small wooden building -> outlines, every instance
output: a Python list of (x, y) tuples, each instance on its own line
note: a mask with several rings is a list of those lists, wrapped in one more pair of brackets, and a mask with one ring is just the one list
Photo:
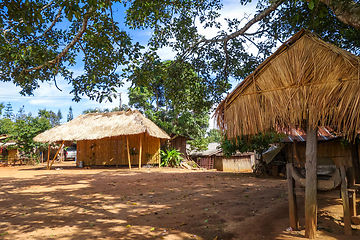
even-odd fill
[(168, 135), (154, 123), (144, 117), (139, 111), (135, 110), (134, 111), (103, 113), (91, 113), (80, 116), (71, 121), (40, 134), (34, 138), (35, 141), (46, 142), (77, 142), (77, 153), (76, 164), (79, 165), (81, 161), (84, 166), (103, 165), (114, 165), (118, 166), (125, 165), (138, 165), (140, 168), (142, 164), (160, 164), (160, 143), (161, 139), (171, 139)]
[(170, 144), (171, 148), (174, 149), (178, 150), (183, 156), (184, 157), (186, 158), (187, 154), (186, 147), (186, 142), (189, 140), (193, 140), (191, 137), (180, 135), (173, 133), (169, 136), (171, 137)]
[(230, 172), (243, 173), (252, 172), (252, 166), (255, 165), (255, 155), (253, 152), (241, 153), (237, 153), (232, 156), (228, 157), (224, 156), (224, 155), (219, 143), (209, 143), (208, 150), (202, 151), (194, 151), (188, 154), (200, 167), (208, 169), (215, 169), (218, 171)]

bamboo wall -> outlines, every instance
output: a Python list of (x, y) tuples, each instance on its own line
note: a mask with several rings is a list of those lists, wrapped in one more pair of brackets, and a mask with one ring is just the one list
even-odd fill
[[(318, 141), (317, 161), (318, 165), (335, 165), (338, 167), (342, 166), (348, 167), (352, 167), (351, 151), (349, 146), (342, 146), (340, 138), (335, 140), (323, 141)], [(298, 157), (300, 161), (299, 163), (296, 159), (294, 149), (294, 143), (289, 143), (284, 150), (287, 157), (287, 161), (296, 165), (305, 166), (306, 158), (306, 142), (297, 142), (297, 147)]]
[[(117, 136), (117, 137), (98, 139), (100, 140), (85, 140), (77, 142), (77, 158), (76, 160), (78, 166), (81, 160), (84, 166), (103, 165), (124, 165), (128, 166), (127, 143), (126, 136)], [(132, 135), (128, 135), (129, 148), (131, 165), (139, 165), (140, 138), (142, 142), (142, 149), (141, 164), (158, 164), (160, 160), (160, 139), (152, 137), (143, 133), (144, 134)]]

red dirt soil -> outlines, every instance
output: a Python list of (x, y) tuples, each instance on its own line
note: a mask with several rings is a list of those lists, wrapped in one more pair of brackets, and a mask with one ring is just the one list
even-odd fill
[[(301, 231), (285, 231), (289, 226), (288, 214), (287, 185), (286, 180), (277, 178), (258, 178), (251, 174), (240, 174), (211, 171), (194, 171), (178, 169), (161, 169), (155, 168), (129, 171), (125, 169), (110, 168), (88, 169), (75, 168), (73, 162), (60, 163), (53, 166), (62, 170), (45, 170), (45, 165), (20, 167), (8, 167), (0, 168), (0, 218), (0, 239), (153, 239), (203, 239), (207, 240), (234, 239), (254, 240), (263, 239), (304, 239), (304, 208), (303, 189), (298, 189), (298, 201)], [(341, 240), (360, 239), (360, 226), (353, 225), (353, 236), (344, 236), (341, 201), (338, 189), (325, 194), (319, 192), (318, 201), (318, 224), (317, 239), (337, 239)]]

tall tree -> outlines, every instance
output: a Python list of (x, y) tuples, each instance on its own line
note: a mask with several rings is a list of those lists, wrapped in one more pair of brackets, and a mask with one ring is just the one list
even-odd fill
[(14, 116), (12, 106), (10, 102), (8, 102), (4, 109), (3, 117), (4, 119), (8, 119), (13, 120)]
[(138, 67), (133, 68), (132, 74), (129, 78), (133, 82), (134, 86), (129, 88), (129, 105), (138, 109), (143, 112), (146, 116), (169, 134), (174, 133), (191, 137), (196, 139), (200, 139), (204, 137), (208, 126), (209, 116), (209, 111), (214, 101), (211, 95), (212, 89), (210, 84), (205, 79), (198, 77), (197, 73), (193, 70), (190, 64), (185, 62), (173, 64), (173, 61), (158, 62), (155, 68), (150, 68), (151, 64), (159, 60), (153, 56), (148, 56), (147, 62)]
[(59, 125), (61, 122), (61, 120), (63, 117), (60, 109), (59, 109), (56, 115), (56, 116), (59, 121)]
[(69, 108), (69, 111), (67, 115), (67, 122), (71, 121), (72, 119), (73, 121), (73, 111), (71, 105)]
[[(140, 65), (146, 62), (147, 57), (142, 57), (141, 46), (137, 43), (132, 43), (129, 33), (121, 30), (123, 26), (114, 20), (113, 7), (126, 10), (124, 24), (131, 29), (151, 29), (152, 35), (148, 44), (148, 56), (162, 47), (170, 47), (175, 51), (180, 62), (191, 62), (192, 67), (199, 77), (207, 80), (214, 88), (213, 96), (220, 98), (227, 87), (229, 77), (241, 80), (274, 50), (275, 46), (303, 27), (313, 30), (326, 40), (355, 53), (359, 53), (360, 39), (360, 0), (272, 0), (257, 0), (255, 14), (249, 14), (236, 19), (223, 19), (220, 13), (223, 5), (234, 3), (217, 0), (174, 0), (144, 1), (140, 0), (122, 1), (118, 0), (80, 1), (26, 0), (28, 1), (0, 1), (0, 26), (2, 33), (0, 40), (0, 81), (10, 81), (22, 88), (21, 94), (30, 94), (39, 86), (39, 82), (47, 81), (56, 83), (56, 76), (62, 76), (73, 88), (74, 100), (79, 101), (83, 95), (100, 101), (114, 97), (115, 88), (122, 85), (121, 77), (132, 75), (131, 66), (128, 72), (117, 71), (119, 67), (133, 62)], [(84, 64), (84, 70), (82, 75), (75, 77), (71, 70), (79, 58)], [(200, 33), (202, 28), (213, 28), (220, 31), (216, 36), (209, 38)], [(240, 12), (242, 5), (255, 4), (250, 0), (240, 0), (238, 7)], [(257, 46), (257, 53), (249, 52), (248, 45)], [(220, 28), (223, 24), (226, 30)]]
[(0, 117), (2, 115), (2, 111), (5, 107), (2, 101), (0, 104)]

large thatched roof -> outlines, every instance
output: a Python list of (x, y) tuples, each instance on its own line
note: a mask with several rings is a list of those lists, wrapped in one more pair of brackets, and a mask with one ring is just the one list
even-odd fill
[(124, 135), (133, 135), (147, 132), (146, 133), (153, 137), (164, 139), (170, 139), (167, 133), (161, 129), (154, 123), (145, 117), (138, 111), (134, 110), (135, 111), (103, 113), (91, 113), (80, 116), (60, 126), (55, 127), (40, 134), (35, 137), (34, 140), (40, 142), (53, 142), (68, 141), (91, 140)]
[(301, 30), (285, 43), (273, 54), (262, 63), (259, 67), (235, 88), (217, 108), (215, 115), (220, 128), (227, 132), (230, 138), (243, 134), (254, 134), (260, 131), (265, 131), (271, 128), (277, 127), (300, 126), (303, 120), (308, 119), (310, 126), (332, 126), (351, 137), (354, 131), (359, 131), (360, 95), (360, 58), (331, 44), (325, 42), (307, 30)]

